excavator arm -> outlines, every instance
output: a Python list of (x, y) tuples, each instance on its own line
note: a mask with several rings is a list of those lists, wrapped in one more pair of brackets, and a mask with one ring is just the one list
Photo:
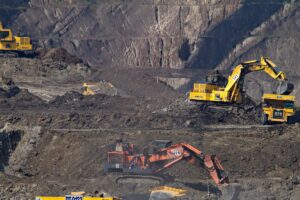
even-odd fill
[(257, 71), (263, 71), (267, 74), (272, 78), (281, 82), (286, 82), (287, 78), (284, 72), (269, 59), (263, 57), (262, 56), (260, 60), (254, 60), (245, 62), (235, 67), (232, 73), (229, 77), (228, 79), (228, 83), (224, 89), (224, 91), (229, 92), (230, 94), (230, 100), (235, 100), (233, 99), (237, 97), (237, 93), (243, 86), (244, 79), (246, 74)]
[(9, 42), (13, 41), (13, 37), (11, 29), (4, 29), (2, 22), (0, 22), (0, 41), (6, 41), (4, 42), (11, 41)]
[(196, 166), (202, 167), (206, 169), (216, 184), (220, 186), (224, 184), (228, 184), (228, 178), (225, 173), (220, 161), (217, 156), (213, 155), (205, 155), (203, 152), (189, 144), (185, 143), (178, 143), (180, 144), (175, 144), (167, 148), (162, 149), (158, 152), (150, 156), (148, 160), (150, 165), (151, 166), (156, 163), (160, 162), (165, 161), (164, 165), (154, 171), (156, 172), (160, 172), (169, 168), (181, 161), (184, 160)]
[(275, 64), (269, 59), (267, 58), (261, 57), (260, 61), (256, 60), (243, 63), (241, 64), (243, 65), (247, 72), (259, 71), (263, 71), (271, 77), (276, 80), (283, 81), (287, 81), (287, 78), (284, 72)]

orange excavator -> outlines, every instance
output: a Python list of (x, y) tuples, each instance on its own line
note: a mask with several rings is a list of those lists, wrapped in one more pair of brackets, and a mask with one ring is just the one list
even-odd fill
[(142, 154), (138, 152), (137, 148), (133, 144), (125, 143), (124, 144), (122, 140), (118, 140), (115, 147), (114, 151), (112, 151), (107, 153), (107, 160), (105, 166), (105, 172), (120, 172), (127, 175), (136, 175), (136, 177), (146, 175), (157, 175), (164, 170), (169, 168), (181, 161), (187, 161), (187, 162), (205, 169), (207, 170), (213, 180), (219, 188), (228, 184), (229, 182), (228, 178), (226, 175), (219, 159), (216, 155), (205, 154), (200, 150), (189, 144), (185, 143), (172, 144), (172, 142), (168, 140), (157, 140), (153, 141), (151, 145), (149, 145), (144, 149)]

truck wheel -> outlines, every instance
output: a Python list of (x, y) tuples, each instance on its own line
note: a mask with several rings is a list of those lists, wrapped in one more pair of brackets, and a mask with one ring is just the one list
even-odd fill
[(287, 124), (293, 124), (295, 121), (293, 116), (291, 116), (287, 118)]
[(262, 112), (261, 120), (263, 125), (268, 125), (269, 124), (268, 119), (268, 115), (263, 113)]

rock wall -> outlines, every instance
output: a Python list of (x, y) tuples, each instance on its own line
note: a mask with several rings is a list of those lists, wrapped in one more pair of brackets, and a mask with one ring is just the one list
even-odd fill
[(85, 1), (85, 3), (79, 3), (83, 1), (60, 0), (62, 1), (32, 0), (28, 3), (29, 8), (24, 12), (19, 15), (12, 25), (16, 31), (29, 32), (35, 40), (39, 40), (45, 47), (54, 47), (61, 46), (67, 49), (71, 53), (75, 54), (92, 65), (109, 66), (153, 67), (182, 68), (192, 54), (196, 50), (198, 41), (201, 36), (235, 12), (240, 6), (240, 1), (232, 0), (188, 0), (148, 0), (144, 1), (134, 0), (120, 1), (116, 0), (110, 1)]
[[(256, 59), (262, 56), (268, 57), (273, 61), (286, 73), (288, 78), (294, 85), (294, 95), (296, 96), (297, 106), (300, 105), (299, 101), (300, 95), (299, 93), (300, 89), (299, 79), (300, 75), (298, 57), (299, 57), (300, 35), (300, 10), (299, 1), (291, 4), (286, 4), (281, 8), (267, 20), (250, 32), (250, 36), (241, 42), (219, 63), (217, 67), (224, 70), (234, 66), (243, 61), (248, 60)], [(275, 89), (278, 83), (270, 78), (265, 74), (261, 72), (262, 73), (254, 73), (249, 76), (246, 85), (250, 95), (251, 96), (256, 99), (261, 99), (262, 92), (273, 92)]]
[[(76, 0), (30, 0), (24, 1), (15, 0), (11, 1), (5, 1), (0, 16), (2, 20), (8, 20), (15, 31), (27, 32), (44, 47), (64, 47), (71, 53), (76, 55), (92, 65), (99, 66), (148, 67), (175, 68), (223, 68), (227, 69), (237, 62), (249, 57), (253, 58), (262, 55), (270, 57), (281, 65), (292, 65), (298, 67), (296, 52), (298, 47), (299, 35), (299, 0), (272, 0), (268, 1), (256, 0), (147, 0), (143, 1), (135, 0), (88, 0), (84, 1)], [(292, 55), (287, 60), (284, 55)], [(288, 30), (288, 35), (284, 32), (283, 29)]]

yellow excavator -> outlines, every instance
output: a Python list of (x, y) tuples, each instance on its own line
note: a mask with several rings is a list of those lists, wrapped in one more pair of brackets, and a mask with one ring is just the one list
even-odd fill
[[(261, 57), (261, 59), (244, 62), (235, 67), (231, 75), (227, 79), (217, 72), (213, 75), (206, 77), (205, 83), (194, 83), (193, 88), (189, 94), (189, 100), (208, 103), (221, 104), (225, 104), (229, 105), (238, 104), (242, 105), (245, 101), (245, 91), (243, 91), (243, 87), (245, 76), (249, 73), (257, 71), (263, 71), (271, 77), (280, 83), (277, 89), (277, 94), (264, 94), (263, 99), (264, 101), (262, 119), (264, 124), (271, 122), (287, 122), (289, 118), (294, 115), (294, 104), (295, 96), (288, 95), (293, 91), (293, 85), (287, 82), (286, 74), (277, 65), (267, 58)], [(275, 110), (279, 110), (282, 115), (279, 120), (279, 113)], [(288, 108), (284, 106), (288, 104)], [(276, 113), (278, 116), (275, 117)]]
[(33, 48), (30, 37), (14, 36), (12, 30), (10, 29), (5, 29), (0, 21), (0, 57), (13, 57), (24, 56), (28, 56), (33, 54)]

